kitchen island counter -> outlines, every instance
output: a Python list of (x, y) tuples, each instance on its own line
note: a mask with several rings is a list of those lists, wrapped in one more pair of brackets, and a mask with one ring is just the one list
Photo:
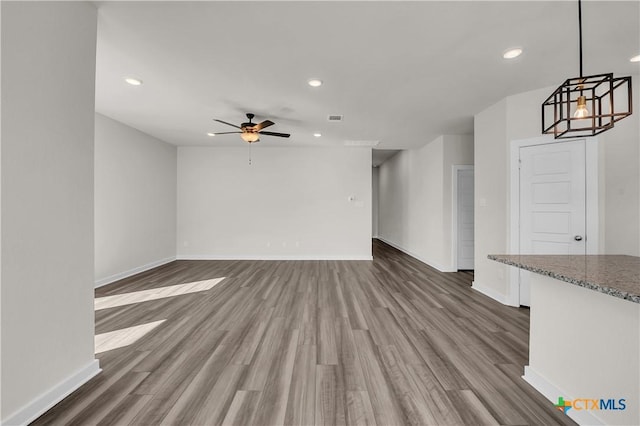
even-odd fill
[(505, 264), (521, 268), (532, 272), (593, 290), (640, 304), (640, 257), (621, 255), (489, 255), (488, 258)]
[(580, 424), (640, 425), (640, 257), (612, 255), (489, 255), (490, 259), (533, 272), (530, 277), (531, 303), (529, 339), (529, 364), (525, 366), (523, 378), (556, 405), (565, 405), (564, 412)]

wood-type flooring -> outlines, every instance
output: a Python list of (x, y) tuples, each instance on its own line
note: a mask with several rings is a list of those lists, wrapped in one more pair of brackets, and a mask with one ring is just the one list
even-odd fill
[(150, 322), (166, 320), (132, 345), (97, 354), (104, 371), (36, 420), (33, 425), (380, 425), (542, 425), (575, 424), (521, 378), (528, 356), (529, 310), (504, 306), (471, 289), (472, 273), (441, 273), (381, 242), (374, 240), (374, 261), (177, 261), (96, 290), (96, 298), (223, 277), (227, 277), (210, 290), (95, 311), (97, 335)]

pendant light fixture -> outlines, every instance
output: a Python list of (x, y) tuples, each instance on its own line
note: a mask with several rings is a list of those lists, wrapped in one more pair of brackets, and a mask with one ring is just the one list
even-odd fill
[(568, 79), (552, 93), (542, 105), (542, 134), (553, 134), (555, 139), (564, 138), (593, 136), (615, 127), (614, 123), (632, 114), (632, 98), (631, 77), (614, 77), (612, 73), (584, 76), (583, 71), (582, 38), (582, 13), (581, 0), (578, 0), (579, 49), (580, 71), (580, 77)]

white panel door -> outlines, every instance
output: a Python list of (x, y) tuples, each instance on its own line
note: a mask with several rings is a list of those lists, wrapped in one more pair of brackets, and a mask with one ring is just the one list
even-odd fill
[[(586, 254), (586, 206), (585, 140), (520, 147), (520, 250), (520, 254)], [(520, 270), (520, 305), (530, 306), (529, 291), (529, 272)]]
[(457, 265), (457, 269), (462, 270), (474, 270), (474, 169), (457, 169)]

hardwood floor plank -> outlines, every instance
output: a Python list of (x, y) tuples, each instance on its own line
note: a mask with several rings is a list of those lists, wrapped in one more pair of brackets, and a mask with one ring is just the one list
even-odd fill
[[(179, 345), (162, 345), (154, 353), (134, 367), (134, 371), (148, 371), (152, 373), (133, 392), (137, 394), (150, 394), (157, 395), (162, 392), (166, 393), (176, 387), (178, 383), (190, 382), (192, 377), (196, 375), (199, 369), (208, 357), (215, 349), (227, 332), (221, 331), (212, 331), (205, 334), (206, 330), (202, 329), (193, 334), (189, 334), (189, 338), (181, 340)], [(163, 351), (165, 346), (171, 348), (169, 353)], [(191, 347), (189, 351), (182, 350), (186, 346)]]
[(201, 407), (196, 414), (194, 418), (190, 423), (194, 425), (221, 424), (230, 406), (239, 382), (242, 378), (247, 368), (245, 365), (230, 365), (223, 370), (219, 378), (211, 389), (202, 389), (206, 397)]
[(94, 309), (98, 310), (138, 303), (146, 301), (170, 297), (183, 294), (205, 291), (210, 289), (224, 279), (224, 277), (215, 279), (202, 281), (182, 284), (178, 285), (161, 287), (153, 289), (108, 296), (96, 298), (94, 304)]
[[(450, 355), (456, 360), (461, 372), (470, 384), (471, 388), (474, 392), (483, 402), (492, 415), (502, 424), (515, 425), (526, 424), (527, 422), (523, 416), (505, 399), (505, 392), (501, 382), (497, 377), (498, 371), (496, 367), (480, 360), (477, 353), (470, 348), (460, 347), (458, 353)], [(484, 371), (486, 374), (478, 376), (477, 371)]]
[[(240, 287), (235, 295), (233, 296), (235, 300), (232, 299), (219, 310), (219, 316), (224, 319), (220, 323), (215, 325), (216, 329), (221, 330), (227, 330), (242, 329), (249, 323), (253, 322), (255, 316), (261, 308), (261, 301), (252, 297), (256, 289)], [(241, 299), (244, 303), (238, 303)]]
[(437, 425), (459, 425), (464, 423), (459, 412), (466, 407), (459, 407), (455, 406), (428, 367), (419, 363), (418, 365), (408, 365), (407, 369), (411, 378), (418, 391), (425, 401), (435, 419)]
[(402, 411), (397, 400), (393, 394), (382, 370), (375, 345), (368, 331), (358, 330), (354, 330), (353, 332), (360, 361), (363, 371), (364, 377), (372, 404), (376, 421), (377, 424), (386, 425), (404, 424), (403, 420)]
[(391, 345), (379, 347), (381, 358), (384, 369), (387, 374), (391, 386), (402, 408), (402, 412), (404, 416), (404, 424), (414, 425), (437, 424), (436, 418), (415, 385), (397, 349)]
[(285, 421), (285, 425), (308, 425), (315, 424), (315, 402), (316, 382), (317, 348), (313, 345), (299, 345), (297, 349), (288, 400)]
[[(138, 343), (136, 346), (140, 351), (153, 351), (153, 354), (145, 359), (145, 362), (152, 363), (150, 362), (158, 363), (162, 361), (173, 349), (189, 336), (190, 331), (197, 329), (197, 324), (190, 315), (184, 315), (181, 318), (167, 322), (163, 326), (162, 333), (156, 333), (144, 339), (144, 341)], [(150, 365), (147, 369), (136, 369), (136, 371), (150, 371), (156, 367)]]
[(338, 425), (346, 425), (346, 420), (343, 401), (337, 371), (337, 366), (331, 365), (316, 365), (315, 416), (315, 425), (319, 426)]
[(152, 395), (143, 395), (127, 394), (121, 403), (114, 407), (101, 421), (97, 423), (97, 426), (118, 425), (129, 425), (136, 415), (141, 411), (143, 407), (149, 403), (152, 398)]
[(318, 364), (327, 365), (337, 365), (338, 361), (338, 355), (336, 343), (335, 328), (335, 317), (334, 310), (329, 308), (319, 308), (318, 313)]
[(313, 298), (313, 288), (310, 293), (307, 294), (307, 299), (304, 305), (302, 315), (302, 320), (300, 326), (300, 338), (299, 345), (310, 345), (317, 346), (317, 307)]
[(131, 390), (137, 386), (149, 373), (142, 373), (130, 372), (116, 382), (98, 399), (94, 400), (68, 422), (68, 426), (80, 426), (90, 424), (96, 424), (118, 407), (123, 400), (130, 394)]
[(374, 308), (374, 314), (377, 318), (378, 324), (384, 335), (385, 335), (384, 340), (389, 344), (395, 346), (401, 353), (401, 355), (405, 362), (411, 364), (420, 363), (422, 360), (408, 339), (400, 325), (404, 318), (396, 319), (391, 313), (389, 309), (383, 308)]
[(423, 332), (413, 329), (408, 323), (402, 323), (403, 330), (408, 339), (420, 355), (422, 362), (417, 364), (423, 364), (428, 367), (443, 389), (449, 390), (456, 389), (469, 389), (469, 384), (455, 366), (451, 363), (446, 361), (447, 356), (441, 357), (429, 342), (431, 341)]
[(283, 340), (283, 344), (277, 354), (277, 357), (270, 370), (265, 383), (258, 406), (255, 419), (256, 424), (267, 425), (283, 425), (285, 420), (286, 410), (295, 362), (298, 344), (299, 331), (294, 329), (286, 332)]
[(166, 320), (159, 320), (151, 323), (141, 324), (105, 333), (95, 335), (95, 340), (94, 349), (96, 354), (112, 350), (131, 345), (149, 333), (165, 321)]
[(368, 330), (368, 326), (365, 319), (357, 297), (355, 293), (357, 287), (357, 283), (354, 278), (350, 278), (343, 286), (345, 304), (350, 324), (353, 329)]
[(249, 370), (245, 379), (240, 387), (241, 390), (253, 390), (262, 391), (265, 385), (268, 376), (277, 356), (279, 349), (283, 344), (283, 340), (285, 331), (285, 319), (281, 317), (271, 319), (270, 324), (261, 341), (258, 351), (250, 365)]
[[(226, 331), (213, 331), (204, 335), (192, 335), (193, 339), (198, 336), (200, 340), (192, 340), (185, 343), (175, 362), (169, 363), (160, 368), (153, 370), (151, 375), (133, 392), (137, 394), (148, 394), (153, 395), (153, 399), (149, 402), (133, 420), (131, 424), (156, 425), (160, 424), (182, 395), (187, 387), (190, 386), (195, 377), (201, 370), (208, 359), (225, 335)], [(188, 347), (192, 349), (185, 351), (184, 347)]]
[(343, 279), (342, 275), (338, 275), (334, 284), (332, 287), (334, 297), (333, 301), (335, 305), (336, 316), (338, 317), (349, 318), (349, 310), (346, 303)]
[[(202, 410), (206, 410), (205, 406), (210, 392), (215, 386), (221, 377), (226, 373), (237, 380), (239, 373), (245, 371), (239, 366), (233, 365), (225, 369), (232, 355), (232, 349), (224, 345), (218, 345), (214, 351), (195, 375), (186, 388), (163, 419), (161, 425), (174, 425), (189, 424), (193, 423), (198, 412)], [(228, 376), (227, 381), (232, 380)]]
[(238, 346), (238, 348), (232, 359), (232, 363), (248, 365), (251, 363), (260, 343), (263, 338), (267, 325), (272, 312), (272, 308), (271, 312), (263, 318), (258, 318), (255, 323), (248, 327), (247, 328), (247, 332), (243, 337), (242, 341)]
[(344, 383), (345, 391), (362, 391), (366, 390), (366, 385), (357, 352), (356, 345), (350, 323), (347, 318), (339, 318), (335, 320), (336, 339), (336, 343), (338, 355), (338, 373)]
[(357, 426), (372, 426), (376, 425), (375, 417), (371, 401), (367, 391), (347, 391), (347, 401), (346, 405), (347, 415), (347, 424)]
[(221, 424), (225, 426), (242, 426), (255, 424), (253, 420), (260, 396), (261, 392), (257, 391), (248, 391), (240, 390), (235, 393), (231, 404)]
[(480, 400), (471, 390), (466, 389), (464, 390), (452, 390), (446, 392), (454, 406), (466, 408), (457, 410), (465, 424), (471, 424), (481, 426), (496, 426), (500, 424), (484, 406)]

